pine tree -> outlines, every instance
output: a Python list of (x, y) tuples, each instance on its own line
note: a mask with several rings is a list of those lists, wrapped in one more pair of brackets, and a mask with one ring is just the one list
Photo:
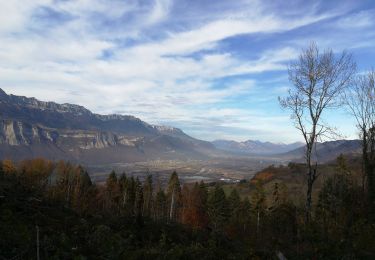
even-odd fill
[(134, 212), (135, 216), (139, 219), (141, 217), (142, 217), (143, 206), (144, 198), (143, 193), (143, 189), (141, 183), (138, 178), (136, 178), (135, 185), (135, 197)]
[(225, 194), (222, 188), (218, 185), (216, 185), (214, 189), (211, 193), (208, 198), (207, 204), (208, 208), (208, 214), (211, 225), (214, 230), (218, 230), (222, 229), (224, 225), (228, 218), (228, 208)]
[(169, 218), (171, 221), (176, 220), (180, 201), (181, 189), (179, 180), (178, 175), (176, 171), (174, 171), (171, 176), (168, 183), (167, 191), (167, 195), (169, 206)]
[(136, 198), (136, 183), (134, 178), (133, 176), (128, 180), (127, 191), (127, 196), (126, 207), (128, 214), (133, 215), (134, 215), (135, 211), (134, 209)]
[(263, 185), (261, 181), (258, 181), (256, 185), (256, 189), (252, 196), (252, 204), (254, 208), (256, 216), (257, 230), (257, 234), (259, 234), (261, 223), (261, 221), (265, 212), (267, 206), (266, 203), (266, 198), (265, 191)]
[(228, 203), (229, 211), (231, 216), (235, 215), (237, 210), (239, 209), (241, 202), (240, 196), (239, 195), (237, 189), (233, 188), (229, 196), (228, 197)]
[(117, 211), (119, 208), (120, 190), (116, 173), (115, 171), (112, 171), (109, 175), (106, 181), (106, 199), (105, 206), (108, 210), (113, 211)]
[(153, 184), (152, 175), (148, 175), (144, 183), (143, 188), (144, 201), (143, 204), (143, 215), (148, 217), (151, 216), (151, 212), (153, 197)]
[(157, 192), (154, 204), (154, 211), (155, 219), (158, 220), (164, 220), (166, 219), (167, 205), (167, 199), (165, 194), (163, 190), (161, 189), (160, 188), (158, 192)]
[(239, 217), (241, 206), (241, 200), (239, 195), (237, 191), (237, 189), (233, 188), (227, 200), (228, 202), (229, 215), (228, 228), (227, 230), (230, 236), (234, 236), (239, 232), (238, 227), (239, 229)]
[(120, 201), (121, 209), (123, 210), (125, 209), (128, 189), (128, 180), (126, 176), (125, 172), (123, 172), (120, 177), (118, 181), (120, 192)]
[(246, 197), (242, 202), (241, 200), (240, 206), (238, 212), (238, 223), (239, 227), (242, 227), (242, 232), (245, 233), (250, 225), (251, 217), (250, 219), (251, 213), (251, 204), (248, 198)]
[(203, 206), (206, 208), (207, 208), (208, 192), (207, 186), (206, 185), (202, 180), (199, 185), (199, 192)]

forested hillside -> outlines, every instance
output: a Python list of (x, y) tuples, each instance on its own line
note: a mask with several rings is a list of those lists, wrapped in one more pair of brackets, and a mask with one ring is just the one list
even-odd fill
[[(240, 196), (236, 186), (224, 190), (222, 184), (207, 184), (201, 183), (181, 185), (176, 172), (171, 173), (168, 185), (163, 188), (151, 174), (142, 184), (137, 178), (123, 174), (110, 173), (105, 185), (93, 184), (86, 170), (80, 166), (61, 161), (56, 163), (42, 159), (36, 159), (16, 163), (6, 160), (1, 162), (0, 187), (1, 223), (0, 254), (3, 259), (27, 259), (36, 258), (38, 251), (41, 259), (186, 259), (192, 257), (203, 259), (229, 259), (274, 258), (282, 254), (289, 259), (324, 258), (370, 258), (375, 256), (375, 232), (373, 211), (366, 202), (365, 195), (359, 180), (348, 167), (345, 159), (340, 159), (320, 188), (312, 222), (307, 224), (304, 220), (304, 207), (294, 201), (285, 183), (280, 179), (273, 183), (271, 191), (263, 185), (262, 178), (256, 176), (255, 181), (238, 184), (238, 189), (245, 185), (252, 189), (251, 195)], [(291, 164), (289, 171), (303, 173), (305, 168), (298, 169)]]

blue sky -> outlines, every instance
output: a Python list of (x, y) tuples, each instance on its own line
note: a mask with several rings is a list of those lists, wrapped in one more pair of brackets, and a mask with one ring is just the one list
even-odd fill
[[(353, 53), (360, 73), (375, 67), (375, 1), (251, 1), (153, 0), (26, 0), (0, 1), (0, 87), (9, 93), (35, 97), (42, 100), (80, 104), (97, 113), (106, 114), (110, 113), (131, 114), (151, 123), (179, 127), (192, 136), (206, 140), (223, 139), (245, 140), (250, 139), (279, 142), (291, 142), (301, 140), (299, 133), (294, 129), (287, 111), (282, 111), (277, 100), (278, 96), (286, 95), (289, 85), (286, 68), (289, 62), (297, 57), (300, 51), (314, 41), (322, 48), (332, 48), (336, 53), (346, 49)], [(344, 137), (356, 138), (355, 122), (345, 110), (327, 111), (323, 118), (338, 129)]]

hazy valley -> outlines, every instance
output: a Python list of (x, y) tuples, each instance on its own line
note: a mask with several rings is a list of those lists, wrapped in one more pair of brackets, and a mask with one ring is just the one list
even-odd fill
[[(56, 161), (61, 160), (67, 160), (87, 167), (94, 180), (100, 182), (104, 181), (108, 173), (113, 169), (142, 178), (149, 173), (157, 175), (163, 183), (173, 170), (179, 171), (183, 182), (191, 182), (203, 180), (209, 182), (220, 181), (237, 182), (243, 179), (251, 179), (256, 172), (269, 165), (284, 165), (291, 161), (298, 161), (303, 159), (304, 149), (302, 143), (284, 144), (276, 144), (268, 142), (252, 141), (240, 142), (221, 140), (210, 142), (199, 140), (189, 136), (179, 129), (168, 126), (154, 126), (132, 116), (114, 115), (101, 115), (95, 114), (81, 106), (69, 104), (59, 104), (52, 102), (45, 102), (32, 98), (8, 95), (0, 89), (0, 159), (11, 159), (16, 161), (41, 157)], [(318, 145), (319, 153), (322, 157), (322, 162), (332, 160), (342, 153), (357, 153), (361, 145), (355, 141), (336, 141)]]

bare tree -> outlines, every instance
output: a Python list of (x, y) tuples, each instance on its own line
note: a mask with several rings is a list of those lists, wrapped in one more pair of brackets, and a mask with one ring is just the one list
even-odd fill
[(375, 71), (373, 70), (363, 75), (357, 76), (353, 84), (345, 93), (345, 101), (356, 121), (357, 126), (362, 143), (362, 166), (363, 164), (362, 173), (363, 175), (362, 184), (364, 190), (367, 179), (367, 191), (371, 202), (375, 201), (375, 178), (374, 174), (375, 168)]
[(295, 126), (302, 134), (306, 144), (305, 158), (308, 170), (307, 175), (306, 214), (306, 222), (309, 222), (311, 217), (312, 195), (313, 184), (318, 176), (317, 169), (317, 159), (313, 162), (312, 153), (316, 142), (326, 138), (335, 136), (335, 131), (322, 121), (322, 115), (324, 111), (331, 108), (335, 108), (341, 105), (339, 98), (341, 94), (349, 84), (355, 72), (356, 67), (351, 55), (344, 51), (340, 56), (335, 56), (331, 49), (326, 50), (321, 54), (316, 44), (312, 43), (308, 48), (303, 50), (297, 60), (291, 63), (288, 70), (289, 76), (289, 80), (294, 86), (290, 89), (286, 98), (279, 98), (279, 102), (283, 108), (290, 110)]

